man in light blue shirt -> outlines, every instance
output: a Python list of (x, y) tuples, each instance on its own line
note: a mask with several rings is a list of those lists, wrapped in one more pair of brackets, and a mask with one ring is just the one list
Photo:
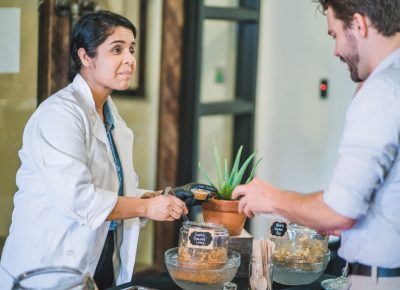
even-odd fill
[(342, 232), (342, 242), (338, 254), (349, 262), (351, 289), (367, 290), (371, 289), (400, 290), (400, 89), (400, 0), (319, 0), (328, 21), (328, 33), (335, 41), (334, 54), (347, 64), (353, 81), (362, 83), (347, 112), (346, 123), (339, 150), (340, 155), (332, 180), (326, 190), (306, 195), (279, 189), (259, 179), (255, 179), (247, 185), (238, 186), (233, 193), (234, 198), (241, 196), (238, 210), (250, 217), (257, 213), (266, 212), (279, 214), (293, 221), (316, 229), (326, 233)]

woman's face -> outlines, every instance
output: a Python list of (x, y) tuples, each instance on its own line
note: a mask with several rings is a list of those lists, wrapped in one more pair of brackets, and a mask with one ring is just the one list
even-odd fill
[(110, 94), (112, 90), (124, 90), (128, 89), (132, 76), (136, 69), (135, 46), (135, 39), (132, 31), (124, 27), (116, 27), (113, 32), (102, 44), (97, 47), (96, 56), (93, 58), (89, 58), (89, 66), (85, 67), (87, 68), (85, 75), (89, 78), (88, 82), (93, 92), (100, 93)]

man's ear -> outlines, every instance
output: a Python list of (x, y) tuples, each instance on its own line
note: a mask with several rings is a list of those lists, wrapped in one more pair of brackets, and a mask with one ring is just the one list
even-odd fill
[(81, 61), (82, 65), (86, 67), (90, 67), (91, 63), (91, 59), (87, 54), (85, 49), (83, 48), (79, 48), (77, 52), (78, 55)]
[(366, 38), (368, 35), (368, 22), (366, 17), (358, 13), (355, 13), (353, 16), (353, 28), (362, 38)]

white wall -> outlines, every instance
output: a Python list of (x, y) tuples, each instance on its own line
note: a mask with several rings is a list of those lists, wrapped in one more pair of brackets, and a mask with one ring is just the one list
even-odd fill
[[(317, 5), (308, 0), (263, 0), (261, 9), (256, 118), (256, 150), (263, 160), (258, 169), (257, 176), (279, 187), (302, 192), (309, 192), (327, 188), (337, 157), (337, 149), (344, 124), (345, 112), (356, 86), (351, 81), (346, 66), (333, 56), (334, 41), (327, 35), (326, 18), (317, 9)], [(252, 234), (256, 237), (264, 236), (266, 229), (264, 218), (256, 217), (252, 224)], [(329, 94), (327, 99), (323, 100), (319, 98), (319, 82), (321, 78), (329, 78)]]

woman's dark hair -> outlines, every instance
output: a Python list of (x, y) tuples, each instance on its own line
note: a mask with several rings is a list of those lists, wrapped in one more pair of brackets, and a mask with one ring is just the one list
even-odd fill
[(72, 62), (68, 75), (69, 81), (72, 81), (74, 78), (80, 71), (82, 63), (78, 55), (78, 51), (80, 48), (84, 48), (88, 56), (95, 57), (97, 47), (103, 43), (114, 31), (118, 27), (124, 27), (132, 31), (133, 34), (136, 38), (136, 27), (126, 18), (113, 12), (105, 11), (98, 11), (98, 12), (87, 14), (81, 17), (73, 28), (70, 46), (70, 51)]
[(314, 2), (319, 2), (321, 5), (324, 13), (331, 6), (336, 18), (343, 21), (345, 29), (352, 27), (353, 14), (358, 13), (371, 19), (372, 26), (377, 29), (378, 32), (385, 36), (393, 36), (395, 33), (400, 32), (400, 0), (317, 0)]

